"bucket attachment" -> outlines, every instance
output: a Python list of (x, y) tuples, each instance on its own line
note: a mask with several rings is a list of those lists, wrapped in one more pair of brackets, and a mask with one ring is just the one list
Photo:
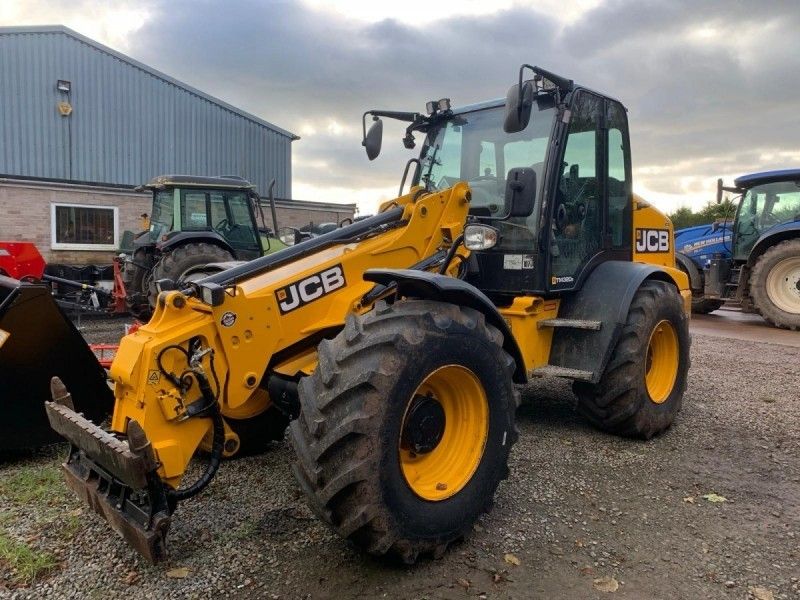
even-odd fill
[(76, 409), (88, 420), (99, 423), (113, 410), (113, 395), (106, 382), (106, 376), (96, 357), (75, 327), (56, 305), (47, 285), (26, 283), (0, 276), (0, 412), (0, 452), (34, 448), (58, 441), (59, 437), (48, 423), (44, 403), (50, 396), (50, 382), (52, 377), (59, 377), (78, 399)]
[(44, 403), (51, 427), (72, 444), (67, 461), (62, 465), (67, 485), (87, 504), (110, 524), (112, 528), (148, 560), (154, 563), (166, 558), (166, 537), (176, 502), (169, 499), (166, 490), (157, 473), (158, 464), (152, 447), (140, 425), (133, 419), (127, 422), (127, 436), (120, 436), (107, 432), (74, 411), (71, 397), (63, 383), (55, 376), (51, 385), (53, 401)]

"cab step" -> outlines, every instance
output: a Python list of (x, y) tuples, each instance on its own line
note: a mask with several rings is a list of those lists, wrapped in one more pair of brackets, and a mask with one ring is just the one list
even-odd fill
[(602, 324), (602, 322), (598, 320), (584, 320), (576, 319), (554, 318), (552, 319), (546, 319), (538, 322), (538, 328), (541, 329), (546, 327), (559, 328), (568, 328), (585, 330), (600, 331)]
[(553, 365), (546, 365), (533, 370), (532, 375), (540, 377), (559, 377), (582, 381), (591, 382), (595, 373), (590, 371), (561, 367)]

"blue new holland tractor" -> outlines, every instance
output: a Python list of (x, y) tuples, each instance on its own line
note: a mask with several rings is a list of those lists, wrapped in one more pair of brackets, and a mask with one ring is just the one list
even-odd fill
[(732, 187), (725, 186), (718, 180), (717, 199), (720, 203), (724, 190), (738, 195), (738, 206), (733, 221), (723, 220), (707, 225), (682, 229), (675, 233), (676, 260), (690, 278), (693, 295), (693, 312), (707, 313), (720, 308), (725, 301), (737, 301), (745, 312), (757, 312), (776, 327), (800, 330), (800, 169), (789, 169), (744, 175), (736, 179)]

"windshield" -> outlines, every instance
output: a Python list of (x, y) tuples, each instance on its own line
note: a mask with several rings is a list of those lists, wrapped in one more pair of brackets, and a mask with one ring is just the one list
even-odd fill
[(173, 214), (174, 210), (173, 195), (173, 190), (157, 192), (154, 199), (151, 218), (150, 219), (150, 227), (151, 239), (155, 240), (172, 229), (173, 225)]
[(550, 106), (536, 111), (536, 105), (529, 124), (524, 131), (508, 135), (503, 129), (504, 107), (500, 106), (457, 115), (429, 134), (422, 151), (420, 183), (432, 190), (442, 190), (462, 180), (470, 185), (472, 196), (470, 212), (478, 216), (501, 217), (508, 212), (504, 202), (506, 175), (510, 169), (518, 167), (531, 167), (537, 172), (537, 205), (530, 217), (510, 219), (494, 223), (501, 230), (501, 239), (496, 250), (533, 252), (535, 247), (536, 222), (543, 180), (544, 165), (552, 124), (554, 108)]
[(775, 225), (800, 219), (800, 182), (790, 181), (784, 181), (755, 186), (746, 191), (742, 203), (738, 219), (736, 253), (738, 257), (747, 255), (760, 235)]

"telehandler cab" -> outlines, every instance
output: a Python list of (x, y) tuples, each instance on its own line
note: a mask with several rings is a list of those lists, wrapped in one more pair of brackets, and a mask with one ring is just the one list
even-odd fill
[[(580, 409), (597, 426), (620, 435), (648, 438), (668, 428), (681, 405), (689, 363), (688, 317), (691, 297), (686, 276), (675, 268), (670, 220), (633, 194), (626, 110), (618, 101), (526, 64), (505, 99), (452, 110), (447, 100), (430, 104), (428, 114), (369, 111), (375, 121), (363, 142), (371, 159), (380, 151), (381, 116), (409, 121), (405, 144), (413, 147), (415, 132), (425, 136), (409, 191), (384, 204), (372, 217), (180, 287), (164, 279), (151, 322), (124, 338), (111, 368), (116, 404), (109, 432), (72, 411), (69, 391), (55, 378), (47, 410), (52, 426), (73, 444), (64, 468), (68, 484), (138, 550), (154, 562), (165, 555), (165, 538), (176, 504), (208, 486), (224, 457), (259, 449), (292, 418), (289, 435), (296, 454), (294, 472), (314, 511), (340, 534), (373, 555), (394, 554), (411, 563), (421, 554), (439, 555), (491, 507), (497, 484), (508, 475), (507, 460), (516, 437), (515, 414), (519, 396), (514, 386), (536, 376), (572, 378)], [(207, 468), (195, 482), (183, 482), (189, 461), (201, 447), (207, 451)], [(522, 81), (526, 68), (534, 73), (532, 81)]]

